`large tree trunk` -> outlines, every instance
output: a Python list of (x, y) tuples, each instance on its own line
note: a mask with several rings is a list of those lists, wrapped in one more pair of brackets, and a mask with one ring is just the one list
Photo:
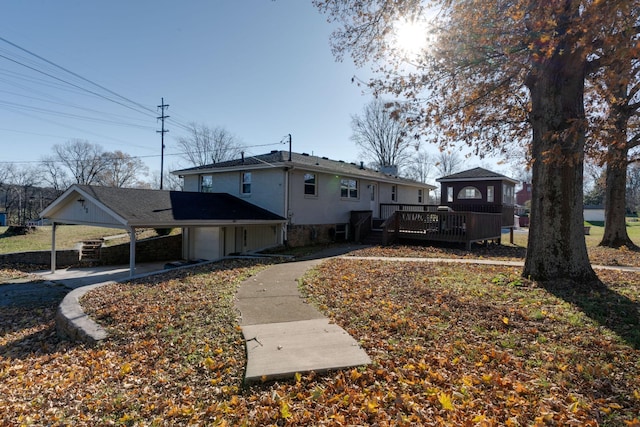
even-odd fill
[(628, 123), (632, 110), (627, 107), (627, 88), (626, 77), (632, 74), (630, 67), (630, 62), (623, 61), (616, 65), (609, 75), (607, 84), (614, 97), (609, 118), (611, 127), (609, 131), (613, 137), (608, 146), (607, 157), (605, 199), (605, 225), (604, 234), (599, 246), (617, 248), (624, 246), (631, 248), (636, 247), (629, 237), (626, 228), (626, 195), (628, 156), (629, 146), (627, 140), (627, 131)]
[(636, 247), (629, 237), (626, 228), (626, 193), (627, 157), (626, 140), (623, 144), (624, 148), (622, 150), (619, 144), (611, 144), (608, 150), (606, 173), (605, 204), (605, 227), (603, 237), (599, 245), (608, 247), (617, 248), (624, 246), (631, 248)]
[(536, 62), (526, 82), (531, 94), (532, 109), (530, 118), (533, 130), (532, 152), (533, 162), (531, 217), (527, 255), (522, 276), (536, 280), (568, 279), (578, 282), (592, 282), (598, 280), (589, 262), (584, 235), (583, 212), (583, 169), (585, 134), (585, 122), (583, 98), (586, 59), (583, 52), (564, 49), (560, 45), (555, 53)]

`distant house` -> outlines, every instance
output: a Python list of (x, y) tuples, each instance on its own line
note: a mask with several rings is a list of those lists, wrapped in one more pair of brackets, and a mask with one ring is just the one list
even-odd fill
[(531, 200), (532, 196), (532, 183), (523, 182), (522, 189), (516, 192), (516, 204), (519, 206), (525, 206), (526, 203)]
[(171, 172), (184, 178), (184, 190), (195, 192), (216, 192), (227, 193), (286, 218), (287, 223), (283, 230), (283, 240), (293, 246), (351, 237), (360, 218), (365, 218), (368, 212), (373, 219), (379, 217), (381, 204), (405, 204), (426, 205), (433, 186), (366, 168), (363, 164), (349, 163), (312, 155), (283, 151), (273, 151), (262, 155), (241, 157), (233, 160), (202, 166), (179, 170)]
[(584, 221), (593, 222), (605, 222), (605, 209), (604, 205), (585, 205), (583, 212), (584, 217)]
[(515, 201), (514, 197), (517, 181), (504, 175), (478, 167), (436, 179), (441, 185), (441, 205), (446, 206), (455, 211), (462, 211), (496, 213), (503, 213), (503, 226), (514, 226)]

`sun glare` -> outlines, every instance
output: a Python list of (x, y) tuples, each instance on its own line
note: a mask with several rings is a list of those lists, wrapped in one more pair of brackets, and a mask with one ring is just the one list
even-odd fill
[(402, 52), (406, 56), (410, 58), (417, 56), (427, 47), (428, 43), (427, 25), (425, 22), (417, 21), (408, 21), (404, 20), (399, 22), (395, 27), (395, 40), (396, 48)]

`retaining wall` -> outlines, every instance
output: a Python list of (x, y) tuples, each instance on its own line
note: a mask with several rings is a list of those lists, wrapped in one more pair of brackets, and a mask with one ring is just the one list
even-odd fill
[[(136, 263), (143, 262), (151, 262), (160, 261), (179, 260), (183, 258), (182, 253), (182, 234), (167, 236), (161, 236), (138, 241), (136, 243)], [(129, 251), (130, 247), (129, 243), (125, 243), (117, 245), (104, 247), (101, 248), (100, 259), (97, 263), (103, 265), (117, 265), (129, 263)]]
[[(51, 250), (47, 251), (30, 251), (4, 254), (0, 254), (0, 264), (17, 264), (40, 265), (51, 265)], [(75, 250), (56, 250), (56, 268), (64, 268), (77, 265), (79, 264), (79, 251), (74, 249)]]

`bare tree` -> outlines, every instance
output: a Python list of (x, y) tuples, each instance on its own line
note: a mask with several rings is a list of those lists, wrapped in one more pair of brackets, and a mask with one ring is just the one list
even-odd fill
[(408, 178), (424, 183), (426, 183), (430, 177), (435, 165), (435, 159), (425, 151), (419, 151), (407, 161), (407, 165), (405, 169), (405, 173)]
[[(167, 171), (165, 171), (163, 178), (163, 189), (166, 190), (179, 191), (183, 191), (184, 187), (182, 178)], [(151, 175), (149, 186), (155, 189), (159, 189), (160, 179), (160, 170), (154, 170)], [(181, 168), (176, 165), (169, 166), (169, 170), (176, 170)]]
[(54, 161), (67, 168), (73, 178), (73, 183), (90, 185), (99, 183), (101, 176), (108, 164), (108, 158), (100, 145), (91, 143), (85, 140), (75, 139), (61, 145), (57, 144), (53, 146), (54, 156)]
[(105, 153), (103, 156), (106, 162), (106, 164), (100, 176), (100, 184), (110, 187), (141, 187), (140, 177), (148, 175), (148, 167), (139, 159), (117, 150), (111, 153)]
[(71, 183), (71, 179), (64, 166), (57, 160), (55, 156), (45, 156), (40, 163), (39, 169), (43, 182), (54, 189), (55, 191), (60, 192), (64, 191)]
[(194, 166), (202, 166), (213, 163), (217, 163), (239, 157), (243, 147), (238, 138), (222, 127), (211, 128), (203, 124), (192, 123), (189, 125), (190, 135), (178, 138), (177, 143), (184, 159)]
[(438, 172), (443, 176), (447, 176), (457, 172), (460, 170), (463, 163), (463, 159), (461, 157), (456, 151), (446, 150), (439, 153), (437, 157), (437, 161), (435, 165)]
[(362, 155), (366, 158), (377, 163), (380, 168), (391, 166), (402, 167), (408, 157), (406, 150), (412, 145), (408, 135), (409, 129), (406, 123), (401, 120), (398, 105), (393, 103), (387, 103), (380, 99), (375, 99), (365, 106), (362, 116), (356, 115), (352, 116), (352, 127), (353, 133), (351, 138), (362, 151)]
[(33, 189), (38, 184), (39, 176), (38, 172), (35, 168), (26, 166), (24, 167), (12, 167), (10, 176), (7, 176), (7, 183), (5, 186), (5, 198), (4, 202), (9, 222), (16, 224), (25, 224), (27, 220), (36, 215), (30, 202), (33, 198)]

